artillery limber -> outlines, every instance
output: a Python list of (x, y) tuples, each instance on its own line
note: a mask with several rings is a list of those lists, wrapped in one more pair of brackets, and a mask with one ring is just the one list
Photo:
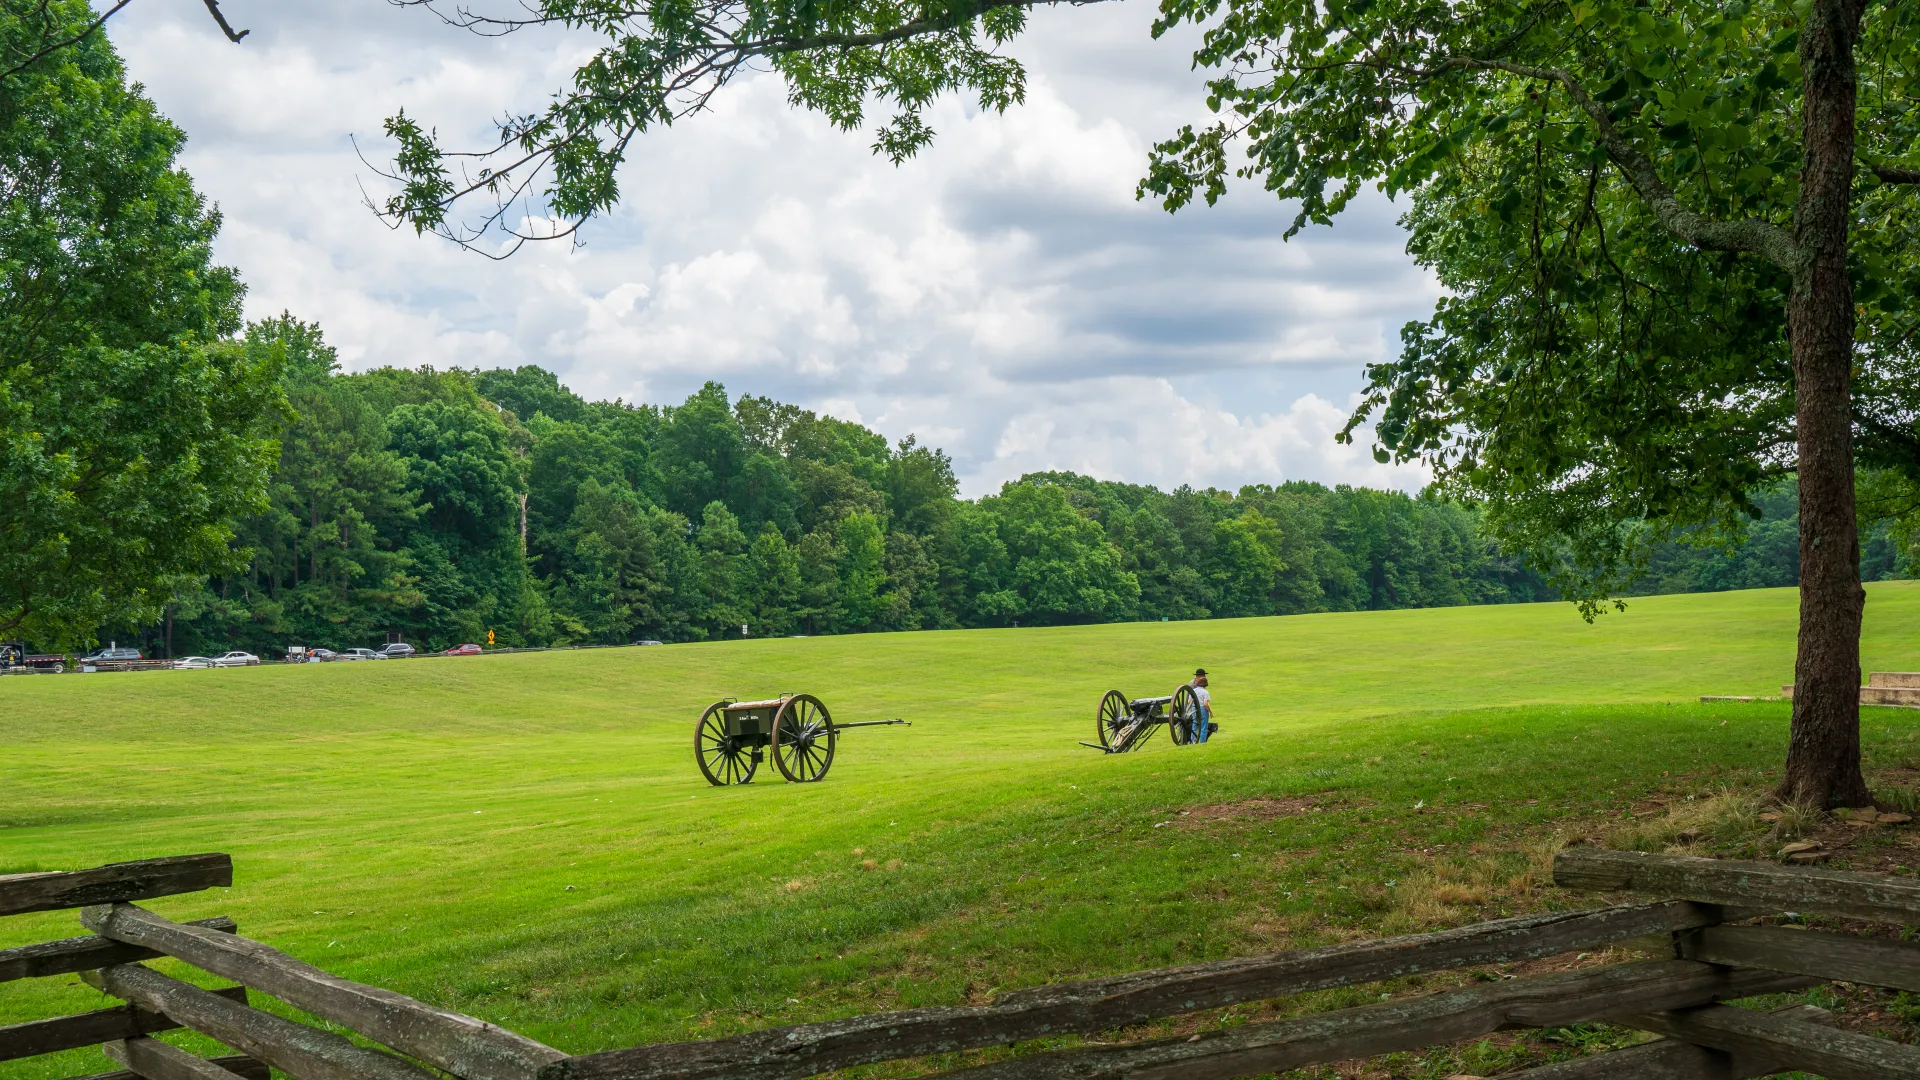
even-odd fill
[(839, 732), (858, 727), (911, 725), (903, 719), (842, 723), (834, 722), (826, 706), (815, 696), (804, 694), (784, 694), (772, 699), (744, 702), (726, 698), (713, 704), (704, 711), (696, 727), (696, 760), (703, 775), (715, 787), (749, 783), (770, 747), (775, 766), (789, 782), (811, 782), (823, 780), (833, 761)]
[(1184, 745), (1195, 740), (1202, 714), (1197, 697), (1190, 685), (1182, 685), (1168, 696), (1130, 699), (1119, 690), (1109, 690), (1101, 697), (1097, 710), (1098, 743), (1082, 742), (1082, 745), (1112, 753), (1122, 753), (1137, 749), (1146, 743), (1161, 726), (1165, 725), (1174, 744)]

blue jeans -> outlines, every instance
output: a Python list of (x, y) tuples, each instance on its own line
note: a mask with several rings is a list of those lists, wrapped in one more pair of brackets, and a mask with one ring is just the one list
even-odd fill
[(1210, 720), (1211, 714), (1210, 707), (1200, 704), (1197, 708), (1197, 715), (1194, 728), (1192, 742), (1197, 743), (1207, 743), (1211, 725)]

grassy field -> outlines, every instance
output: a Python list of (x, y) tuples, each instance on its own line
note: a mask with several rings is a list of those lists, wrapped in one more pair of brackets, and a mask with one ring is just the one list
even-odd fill
[[(0, 872), (73, 868), (119, 859), (218, 850), (235, 857), (234, 889), (152, 902), (171, 917), (235, 916), (244, 932), (333, 971), (483, 1016), (574, 1053), (901, 1006), (959, 1002), (1056, 978), (1243, 954), (1563, 902), (1538, 884), (1538, 855), (1554, 834), (1598, 827), (1643, 799), (1765, 783), (1785, 752), (1785, 705), (1698, 705), (1700, 693), (1775, 693), (1791, 676), (1795, 594), (1770, 591), (1640, 599), (1590, 625), (1560, 604), (1221, 621), (759, 641), (383, 663), (0, 680)], [(826, 783), (786, 785), (768, 763), (752, 786), (710, 789), (691, 760), (693, 720), (713, 698), (814, 692), (844, 721), (904, 716), (915, 726), (847, 732)], [(1167, 693), (1198, 664), (1209, 668), (1222, 732), (1211, 745), (1106, 757), (1085, 749), (1099, 692)], [(1869, 586), (1865, 668), (1920, 670), (1920, 585)], [(101, 1005), (76, 979), (0, 985), (0, 1024)], [(1873, 709), (1864, 728), (1876, 769), (1920, 756), (1915, 713)], [(0, 1065), (0, 1077), (53, 1078), (107, 1067), (92, 1051)], [(77, 932), (72, 912), (0, 920), (0, 947)]]

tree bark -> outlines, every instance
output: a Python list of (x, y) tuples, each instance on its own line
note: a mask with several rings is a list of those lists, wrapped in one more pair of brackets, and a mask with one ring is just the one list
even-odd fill
[(1801, 568), (1799, 631), (1788, 758), (1777, 798), (1824, 808), (1867, 805), (1871, 798), (1861, 771), (1859, 726), (1860, 640), (1865, 595), (1860, 583), (1850, 405), (1855, 313), (1847, 265), (1855, 139), (1856, 76), (1853, 52), (1866, 0), (1814, 0), (1801, 34), (1804, 160), (1794, 229), (1799, 258), (1787, 312), (1795, 379)]

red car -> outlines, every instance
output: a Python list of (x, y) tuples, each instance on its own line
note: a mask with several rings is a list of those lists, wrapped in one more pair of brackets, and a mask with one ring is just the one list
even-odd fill
[(483, 652), (482, 647), (476, 644), (460, 644), (444, 651), (443, 655), (452, 656), (478, 655)]

